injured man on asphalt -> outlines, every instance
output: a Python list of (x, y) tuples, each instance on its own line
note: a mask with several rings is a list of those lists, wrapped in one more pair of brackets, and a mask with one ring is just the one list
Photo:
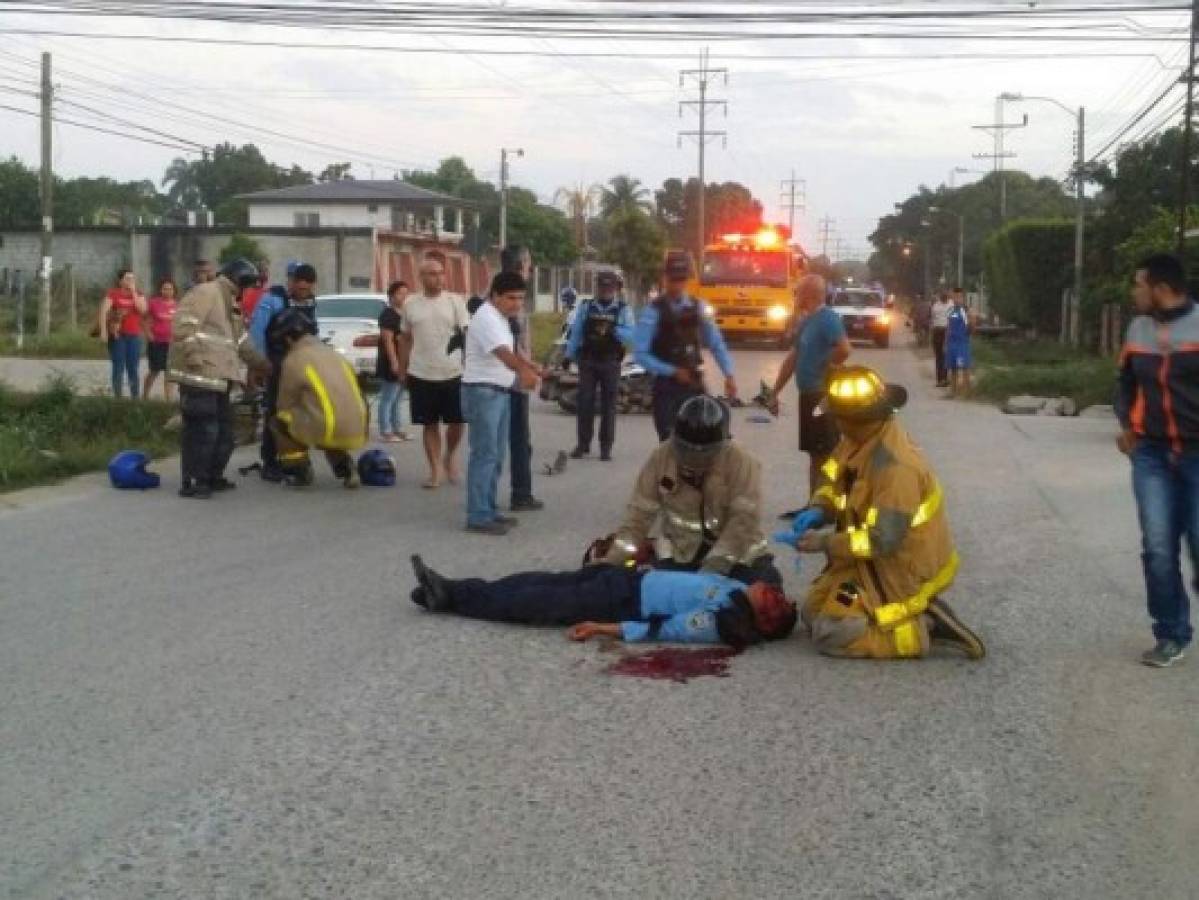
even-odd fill
[(523, 572), (492, 581), (447, 578), (430, 569), (417, 554), (411, 561), (419, 586), (412, 591), (411, 600), (432, 613), (452, 613), (476, 619), (525, 624), (570, 626), (566, 636), (580, 642), (596, 636), (608, 636), (629, 642), (664, 641), (687, 643), (722, 643), (737, 648), (790, 636), (798, 619), (796, 607), (777, 586), (760, 580), (747, 584), (718, 574), (646, 570), (617, 566), (589, 566), (577, 571), (559, 573)]

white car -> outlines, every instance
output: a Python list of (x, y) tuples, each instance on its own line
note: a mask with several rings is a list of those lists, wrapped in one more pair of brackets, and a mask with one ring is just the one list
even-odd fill
[(881, 348), (888, 347), (890, 339), (892, 314), (882, 293), (868, 288), (836, 288), (830, 295), (829, 304), (842, 319), (848, 338), (852, 341), (871, 341)]
[(378, 320), (387, 305), (386, 295), (381, 293), (319, 295), (316, 311), (320, 339), (340, 352), (360, 377), (374, 377), (376, 370), (377, 351), (380, 335)]

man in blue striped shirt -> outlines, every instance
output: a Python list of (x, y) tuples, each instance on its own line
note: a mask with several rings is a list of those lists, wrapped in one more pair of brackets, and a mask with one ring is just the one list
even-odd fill
[(484, 620), (542, 625), (569, 625), (568, 637), (579, 642), (601, 634), (629, 642), (664, 641), (687, 643), (724, 643), (737, 647), (787, 637), (796, 626), (797, 609), (777, 585), (759, 581), (748, 584), (714, 573), (643, 570), (621, 566), (588, 566), (578, 571), (561, 573), (525, 572), (492, 581), (477, 579), (450, 580), (431, 570), (417, 554), (411, 560), (419, 585), (412, 593), (412, 601), (432, 612), (451, 613)]

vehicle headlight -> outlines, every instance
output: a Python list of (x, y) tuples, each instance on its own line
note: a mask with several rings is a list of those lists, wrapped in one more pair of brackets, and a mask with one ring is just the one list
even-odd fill
[(769, 321), (778, 322), (786, 319), (789, 313), (788, 309), (783, 305), (776, 304), (770, 307), (767, 311), (767, 317)]
[(703, 315), (707, 317), (714, 317), (716, 314), (716, 308), (710, 304), (705, 302), (701, 307)]
[(876, 324), (884, 326), (890, 324), (891, 318), (890, 313), (885, 312), (876, 317)]

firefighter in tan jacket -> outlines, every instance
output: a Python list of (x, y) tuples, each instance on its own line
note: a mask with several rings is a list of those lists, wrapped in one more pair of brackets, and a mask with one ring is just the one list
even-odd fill
[(360, 482), (350, 451), (361, 448), (367, 442), (368, 414), (355, 373), (336, 350), (312, 336), (309, 318), (293, 307), (277, 314), (271, 323), (269, 339), (287, 348), (281, 367), (276, 413), (270, 423), (277, 441), (279, 462), (288, 485), (305, 486), (313, 482), (309, 446), (323, 450), (333, 472), (347, 488), (357, 488)]
[(168, 360), (167, 379), (179, 385), (183, 427), (181, 437), (182, 496), (203, 499), (234, 486), (223, 475), (234, 448), (230, 392), (235, 385), (243, 383), (242, 362), (257, 367), (267, 363), (253, 349), (245, 334), (238, 304), (243, 289), (258, 282), (258, 270), (248, 261), (240, 258), (225, 265), (215, 280), (197, 285), (184, 295), (177, 308)]
[[(843, 437), (824, 467), (809, 506), (796, 517), (793, 535), (800, 551), (825, 553), (829, 564), (811, 588), (801, 614), (821, 652), (835, 656), (883, 659), (924, 657), (934, 641), (951, 644), (977, 660), (986, 655), (983, 643), (938, 596), (952, 584), (960, 562), (952, 541), (942, 489), (922, 453), (893, 415), (908, 399), (903, 387), (885, 384), (875, 372), (862, 366), (839, 370), (829, 381), (828, 402)], [(835, 525), (832, 531), (816, 530), (827, 524)]]
[(659, 556), (656, 567), (714, 572), (748, 582), (762, 580), (781, 585), (781, 577), (775, 567), (761, 523), (761, 462), (729, 437), (729, 411), (720, 401), (702, 394), (685, 402), (679, 410), (670, 438), (658, 447), (643, 466), (626, 509), (626, 516), (601, 563), (619, 565), (635, 558), (656, 523), (660, 523), (660, 533), (669, 547), (669, 556)]

